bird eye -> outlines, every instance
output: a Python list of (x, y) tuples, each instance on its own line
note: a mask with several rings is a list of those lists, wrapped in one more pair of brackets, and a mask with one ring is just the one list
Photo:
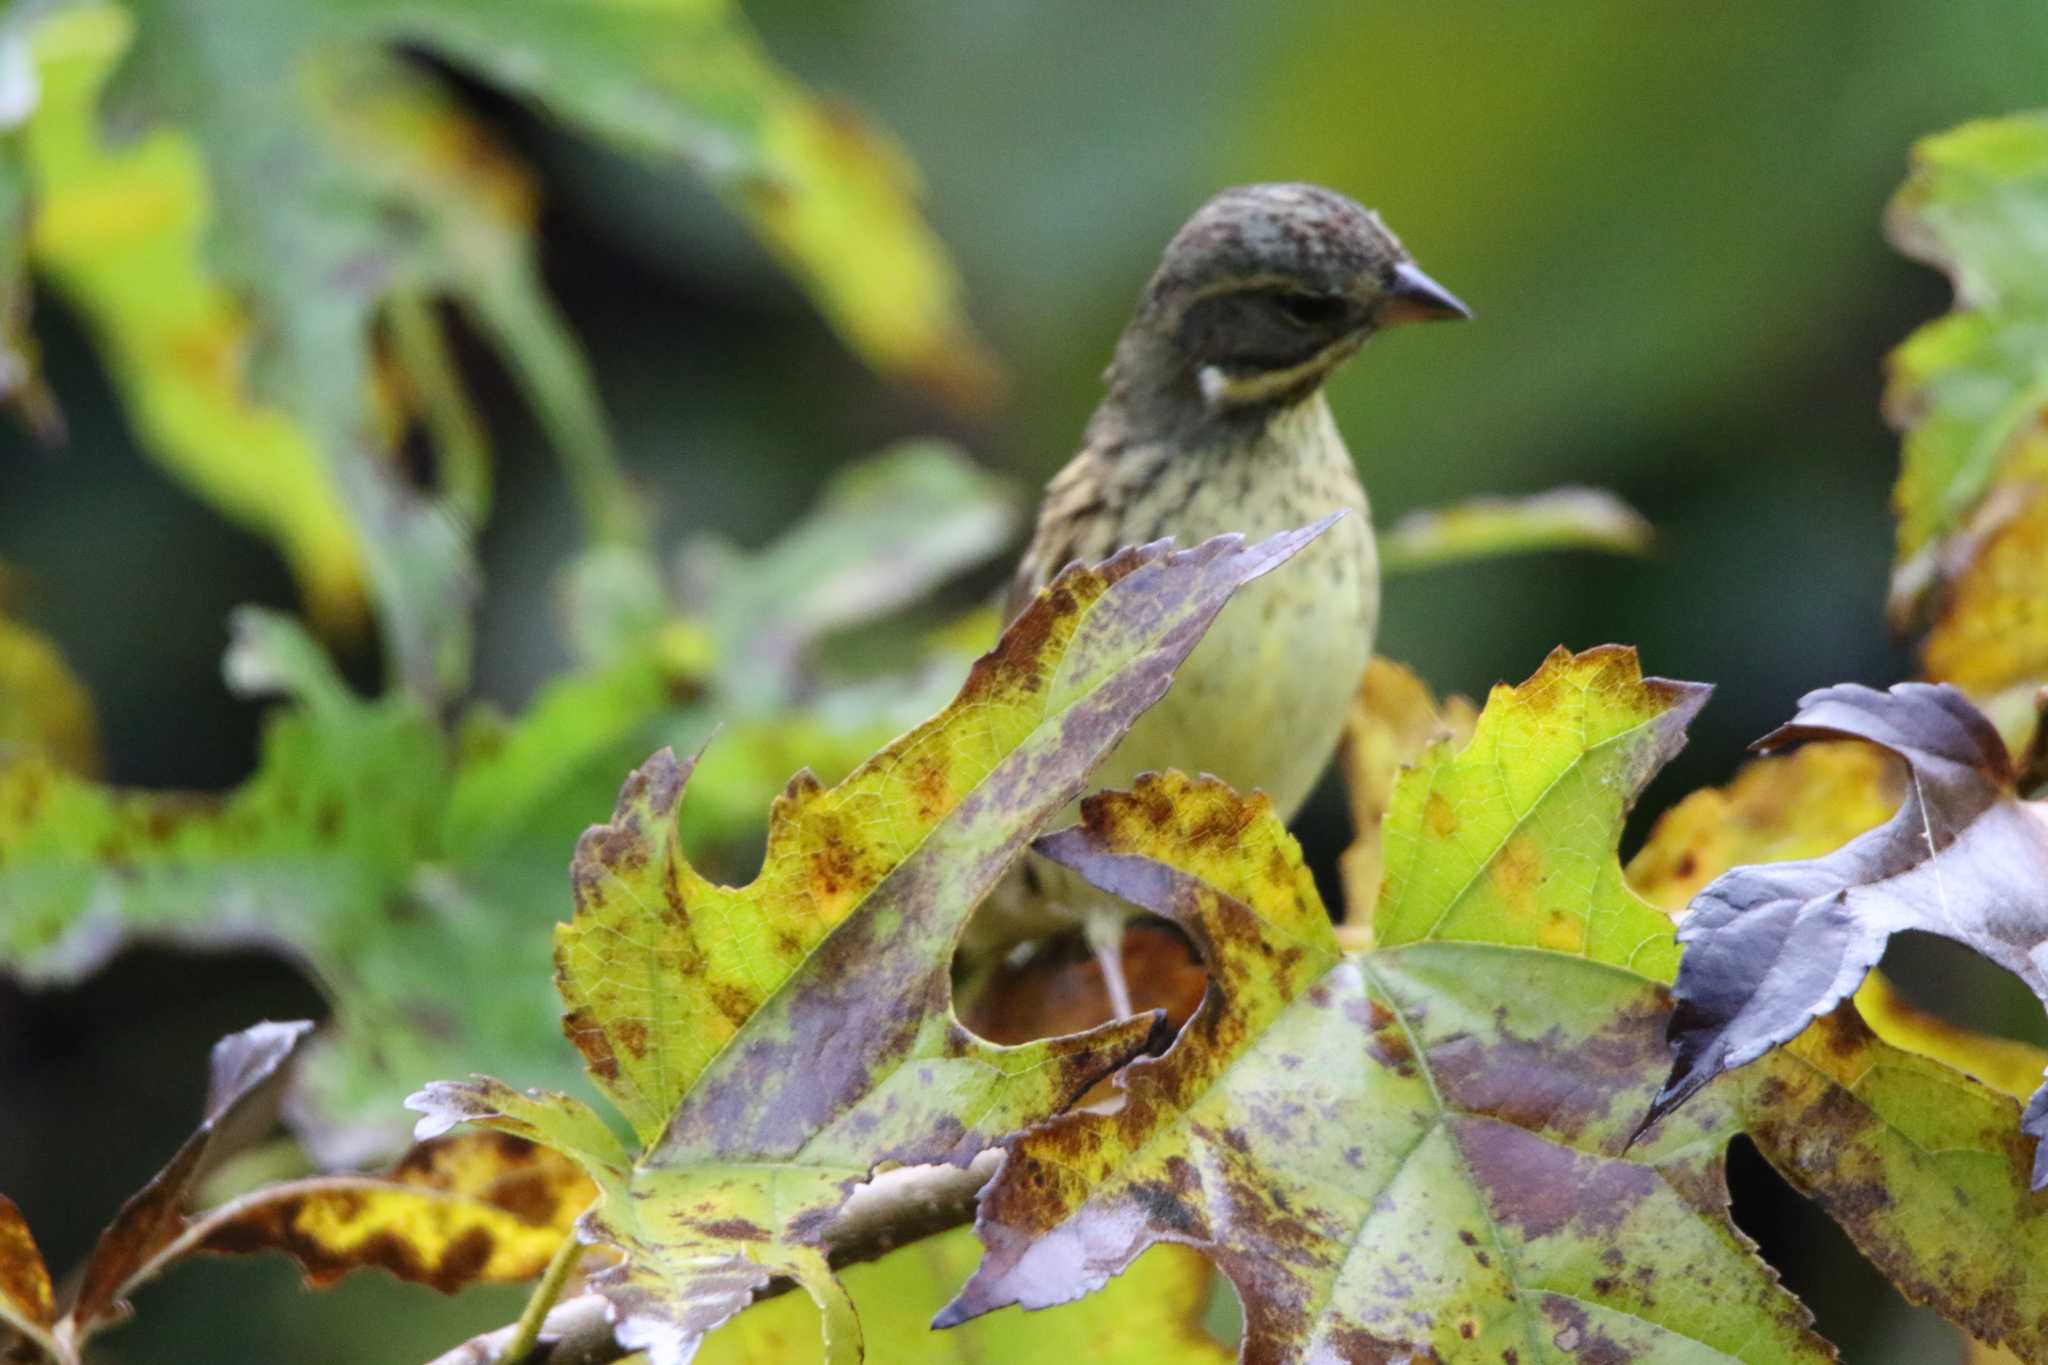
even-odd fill
[(1345, 302), (1338, 297), (1300, 292), (1283, 292), (1275, 296), (1276, 305), (1291, 321), (1304, 326), (1322, 326), (1338, 321), (1345, 313)]

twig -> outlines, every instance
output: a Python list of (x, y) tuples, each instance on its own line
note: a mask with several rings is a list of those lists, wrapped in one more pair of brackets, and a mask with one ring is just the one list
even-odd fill
[[(835, 1268), (875, 1260), (902, 1246), (967, 1223), (973, 1217), (976, 1194), (997, 1169), (1001, 1151), (990, 1148), (964, 1168), (947, 1165), (907, 1167), (881, 1174), (854, 1191), (824, 1235), (830, 1262)], [(563, 1301), (547, 1312), (532, 1338), (524, 1365), (605, 1365), (629, 1353), (614, 1340), (607, 1302), (595, 1293), (586, 1293)], [(519, 1323), (477, 1337), (434, 1359), (428, 1365), (511, 1365), (520, 1358), (506, 1354), (537, 1305), (546, 1306), (538, 1290)], [(794, 1284), (777, 1278), (756, 1295), (756, 1302), (788, 1292)]]

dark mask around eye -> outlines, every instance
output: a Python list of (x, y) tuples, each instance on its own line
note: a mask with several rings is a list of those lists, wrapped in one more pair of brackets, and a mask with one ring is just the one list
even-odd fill
[(1179, 337), (1183, 351), (1195, 367), (1217, 365), (1235, 376), (1289, 369), (1310, 361), (1351, 328), (1353, 315), (1346, 301), (1338, 297), (1282, 288), (1237, 291), (1213, 296), (1191, 306), (1181, 321)]

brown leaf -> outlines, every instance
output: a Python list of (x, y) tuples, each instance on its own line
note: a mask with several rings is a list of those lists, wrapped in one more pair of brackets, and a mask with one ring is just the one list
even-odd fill
[(78, 1295), (70, 1311), (79, 1340), (127, 1311), (120, 1297), (159, 1267), (158, 1259), (185, 1229), (184, 1206), (200, 1181), (224, 1159), (259, 1138), (275, 1123), (293, 1053), (313, 1026), (309, 1021), (262, 1023), (222, 1039), (213, 1049), (205, 1118), (167, 1165), (126, 1204), (100, 1238), (86, 1266)]

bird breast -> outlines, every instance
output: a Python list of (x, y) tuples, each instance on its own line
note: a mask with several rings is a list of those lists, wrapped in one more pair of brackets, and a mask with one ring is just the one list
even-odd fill
[(1172, 535), (1182, 547), (1231, 530), (1253, 540), (1303, 525), (1339, 508), (1348, 513), (1298, 557), (1237, 593), (1183, 666), (1167, 695), (1138, 721), (1091, 786), (1126, 786), (1138, 772), (1171, 767), (1214, 774), (1241, 790), (1264, 789), (1285, 819), (1303, 803), (1336, 748), (1354, 691), (1369, 659), (1379, 612), (1379, 574), (1367, 498), (1321, 393), (1275, 417), (1273, 421), (1234, 449), (1179, 452), (1162, 477), (1189, 480), (1177, 511), (1153, 534)]

